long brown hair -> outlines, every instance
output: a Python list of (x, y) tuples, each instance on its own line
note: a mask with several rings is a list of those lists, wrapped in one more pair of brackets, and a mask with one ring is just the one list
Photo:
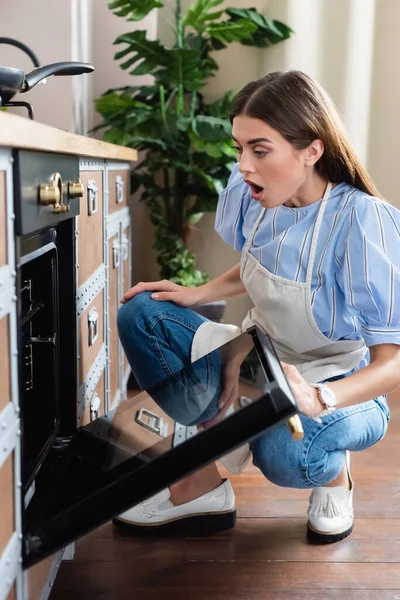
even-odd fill
[(314, 139), (320, 139), (324, 145), (324, 152), (315, 167), (319, 174), (329, 181), (336, 183), (344, 181), (373, 196), (381, 197), (370, 176), (364, 168), (351, 145), (336, 107), (326, 91), (315, 81), (304, 73), (298, 70), (272, 72), (260, 79), (249, 83), (239, 92), (232, 105), (230, 118), (232, 123), (235, 116), (244, 115), (262, 120), (278, 132), (297, 149), (305, 149)]

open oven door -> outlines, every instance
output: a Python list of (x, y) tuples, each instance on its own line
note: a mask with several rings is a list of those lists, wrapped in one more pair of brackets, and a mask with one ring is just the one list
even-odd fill
[[(25, 514), (23, 566), (27, 568), (93, 530), (134, 505), (150, 497), (164, 488), (246, 442), (255, 438), (280, 421), (289, 419), (291, 426), (300, 425), (295, 434), (301, 436), (301, 426), (295, 401), (270, 339), (254, 326), (241, 336), (251, 336), (252, 344), (250, 368), (251, 376), (240, 381), (241, 391), (250, 401), (211, 427), (204, 429), (189, 425), (207, 409), (204, 403), (213, 398), (220, 388), (221, 382), (201, 382), (196, 374), (197, 361), (153, 387), (121, 403), (118, 407), (84, 427), (79, 428), (64, 451), (54, 451), (42, 468), (34, 497)], [(232, 342), (228, 342), (216, 350), (219, 360), (223, 363)], [(179, 424), (174, 413), (174, 406), (179, 408)]]

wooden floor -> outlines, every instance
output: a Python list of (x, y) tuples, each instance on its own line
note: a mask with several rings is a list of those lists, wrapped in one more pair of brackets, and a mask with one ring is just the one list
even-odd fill
[(305, 535), (307, 500), (309, 492), (284, 489), (270, 484), (251, 466), (240, 476), (229, 476), (236, 493), (238, 516), (237, 525), (233, 530), (212, 536), (139, 539), (118, 531), (109, 523), (77, 543), (75, 561), (62, 563), (50, 600), (206, 600), (400, 600), (400, 397), (391, 401), (392, 417), (388, 433), (382, 442), (367, 451), (352, 454), (352, 472), (355, 483), (355, 505), (356, 519), (354, 532), (348, 539), (333, 545), (319, 546), (308, 544)]

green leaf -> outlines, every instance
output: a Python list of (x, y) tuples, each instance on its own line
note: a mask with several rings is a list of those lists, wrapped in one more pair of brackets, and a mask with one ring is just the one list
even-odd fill
[(231, 123), (226, 119), (222, 119), (210, 116), (198, 115), (193, 121), (192, 127), (194, 132), (197, 136), (205, 141), (210, 141), (212, 142), (224, 140), (231, 135)]
[(229, 142), (222, 142), (220, 147), (223, 154), (227, 156), (232, 158), (236, 158), (237, 156), (237, 151), (235, 147)]
[(243, 40), (251, 37), (253, 33), (257, 31), (257, 25), (252, 21), (244, 19), (240, 19), (237, 21), (227, 21), (216, 23), (212, 23), (206, 27), (207, 33), (213, 38), (223, 43), (241, 42)]
[(265, 18), (264, 16), (258, 13), (256, 9), (245, 9), (227, 8), (226, 13), (230, 16), (231, 22), (238, 22), (245, 19), (253, 23), (258, 27), (250, 38), (242, 39), (241, 44), (248, 45), (259, 47), (267, 47), (285, 40), (289, 38), (293, 30), (282, 22)]
[(197, 198), (195, 203), (189, 212), (190, 215), (195, 214), (207, 212), (214, 212), (218, 201), (218, 197), (216, 194), (212, 196), (200, 197)]
[(129, 142), (129, 137), (127, 133), (123, 130), (118, 128), (111, 128), (105, 131), (103, 139), (107, 142), (123, 146), (127, 146)]
[(129, 51), (124, 50), (124, 56), (134, 55), (120, 65), (125, 70), (135, 66), (129, 72), (133, 75), (140, 75), (149, 74), (154, 76), (158, 84), (162, 84), (169, 88), (182, 85), (186, 90), (191, 91), (199, 89), (204, 86), (209, 73), (202, 68), (204, 61), (196, 50), (188, 48), (166, 48), (157, 40), (147, 40), (145, 31), (139, 30), (118, 37), (114, 43), (118, 44), (127, 43)]
[(223, 11), (211, 13), (210, 11), (217, 6), (221, 5), (224, 0), (198, 0), (190, 6), (186, 14), (182, 19), (182, 25), (185, 27), (190, 26), (198, 32), (202, 32), (207, 22), (219, 18)]
[(195, 91), (203, 87), (206, 83), (207, 74), (202, 69), (202, 63), (201, 58), (195, 50), (184, 48), (174, 48), (168, 51), (167, 64), (165, 69), (161, 69), (155, 73), (156, 80), (161, 83), (167, 86), (177, 86), (182, 85), (188, 91)]
[(135, 136), (135, 135), (131, 137), (130, 136), (129, 141), (130, 145), (138, 144), (138, 149), (155, 147), (160, 147), (167, 150), (167, 145), (165, 141), (160, 139), (154, 138), (148, 138), (140, 136)]
[(151, 111), (152, 107), (142, 102), (136, 100), (131, 97), (126, 95), (122, 95), (114, 93), (110, 93), (100, 97), (95, 100), (95, 106), (97, 111), (103, 114), (106, 113), (114, 113), (126, 110), (132, 108), (139, 108)]
[(128, 21), (138, 21), (143, 19), (149, 12), (155, 8), (159, 8), (163, 7), (163, 3), (158, 0), (114, 0), (107, 5), (112, 10), (115, 15), (123, 17), (130, 15)]
[(188, 220), (191, 225), (195, 225), (199, 223), (202, 218), (204, 214), (203, 212), (197, 212), (199, 213), (191, 214), (188, 219)]
[[(135, 61), (128, 61), (130, 66), (136, 62), (143, 61), (140, 65), (141, 74), (148, 73), (152, 73), (155, 69), (168, 66), (168, 51), (161, 44), (159, 40), (148, 40), (146, 37), (146, 31), (138, 30), (133, 32), (123, 34), (117, 37), (113, 44), (118, 44), (125, 43), (129, 44), (129, 52), (135, 53)], [(122, 66), (122, 68), (127, 68)]]

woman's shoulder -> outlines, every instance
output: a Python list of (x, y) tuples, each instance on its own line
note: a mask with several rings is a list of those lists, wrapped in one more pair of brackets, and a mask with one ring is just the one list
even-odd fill
[(398, 209), (383, 198), (378, 197), (371, 195), (364, 191), (352, 185), (343, 182), (333, 189), (333, 195), (337, 188), (335, 205), (337, 209), (343, 211), (350, 220), (355, 218), (362, 219), (375, 218), (380, 214), (390, 214), (398, 222), (400, 218), (400, 210)]
[(386, 244), (386, 240), (395, 243), (400, 237), (400, 211), (384, 199), (373, 196), (360, 189), (345, 183), (342, 187), (340, 197), (338, 197), (336, 206), (338, 215), (341, 222), (336, 240), (336, 244), (343, 250), (348, 240), (358, 243), (357, 240), (367, 240)]

